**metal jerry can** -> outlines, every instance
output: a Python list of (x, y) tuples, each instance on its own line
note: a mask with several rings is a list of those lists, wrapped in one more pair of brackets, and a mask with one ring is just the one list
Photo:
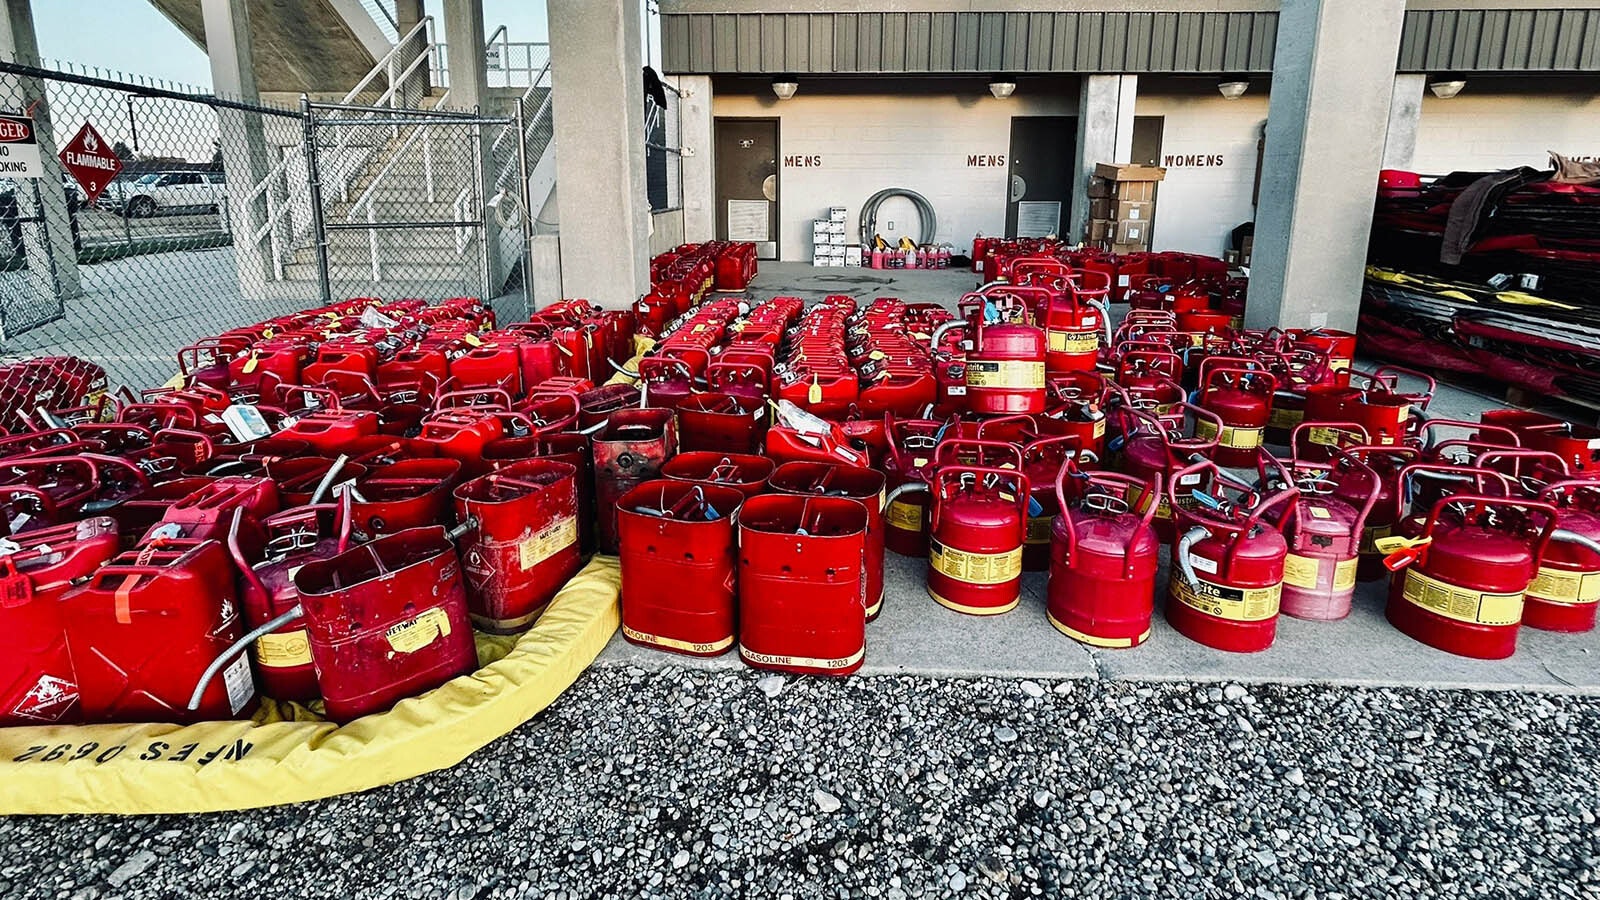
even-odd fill
[(477, 660), (458, 555), (443, 527), (414, 528), (385, 535), (333, 557), (305, 564), (292, 578), (301, 595), (311, 649), (329, 719), (342, 722), (385, 710), (399, 701), (437, 687), (476, 668)]
[(78, 685), (67, 643), (61, 598), (76, 584), (80, 583), (118, 551), (118, 539), (114, 520), (102, 517), (35, 530), (0, 540), (0, 630), (7, 649), (0, 657), (0, 727), (16, 725), (66, 724), (79, 721)]
[[(1267, 512), (1295, 498), (1294, 490), (1285, 490), (1265, 500), (1248, 491), (1233, 499), (1225, 493), (1228, 482), (1213, 463), (1202, 462), (1179, 471), (1168, 486), (1168, 498), (1177, 511), (1177, 539), (1169, 582), (1168, 621), (1182, 634), (1203, 645), (1232, 652), (1256, 652), (1269, 648), (1275, 638), (1284, 578), (1284, 563), (1288, 548), (1282, 534), (1263, 519)], [(1211, 489), (1190, 491), (1197, 503), (1186, 509), (1176, 505), (1189, 475), (1209, 473)]]
[(1161, 542), (1151, 525), (1162, 486), (1159, 473), (1151, 485), (1129, 476), (1103, 472), (1082, 472), (1063, 466), (1055, 483), (1056, 498), (1061, 512), (1053, 522), (1050, 571), (1047, 589), (1047, 617), (1053, 626), (1067, 636), (1091, 646), (1123, 648), (1141, 645), (1150, 636), (1155, 582)]
[(176, 539), (152, 541), (139, 550), (123, 553), (96, 571), (86, 584), (68, 593), (62, 601), (69, 647), (78, 678), (80, 699), (85, 722), (185, 722), (231, 718), (252, 712), (257, 694), (247, 657), (239, 657), (208, 687), (195, 710), (188, 707), (193, 689), (213, 661), (242, 635), (233, 567), (220, 541)]
[(863, 504), (867, 511), (867, 524), (865, 553), (867, 622), (875, 619), (881, 611), (884, 595), (885, 517), (886, 478), (881, 472), (836, 464), (798, 461), (785, 464), (772, 473), (768, 483), (773, 492), (801, 495), (847, 497)]
[(677, 419), (673, 410), (659, 407), (617, 410), (594, 437), (592, 445), (597, 513), (597, 543), (600, 553), (616, 554), (618, 550), (616, 504), (619, 499), (635, 486), (658, 476), (662, 465), (678, 451)]
[(667, 479), (728, 486), (738, 489), (748, 497), (765, 492), (767, 480), (774, 470), (773, 460), (758, 455), (701, 451), (680, 452), (661, 467), (660, 474)]
[(514, 634), (530, 628), (569, 579), (582, 568), (578, 540), (576, 466), (543, 458), (515, 462), (457, 487), (454, 492), (456, 518), (463, 523), (472, 523), (459, 545), (467, 589), (468, 607), (473, 623), (482, 630), (497, 634)]
[(860, 502), (848, 498), (767, 494), (747, 500), (739, 515), (739, 653), (750, 666), (804, 674), (848, 675), (862, 667), (865, 651), (866, 590), (865, 553), (867, 510)]
[(693, 656), (717, 656), (731, 648), (736, 640), (736, 568), (735, 515), (747, 497), (733, 487), (656, 479), (634, 487), (617, 502), (620, 553), (622, 634), (633, 643)]
[(1016, 469), (955, 465), (938, 468), (933, 480), (930, 525), (931, 530), (927, 589), (933, 600), (952, 610), (973, 615), (997, 615), (1014, 609), (1020, 600), (1022, 560), (1030, 486), (1026, 475)]
[(1385, 615), (1398, 630), (1425, 644), (1453, 654), (1480, 659), (1501, 659), (1513, 656), (1523, 616), (1526, 592), (1538, 573), (1557, 521), (1556, 509), (1548, 503), (1479, 494), (1457, 494), (1436, 500), (1418, 529), (1378, 541), (1378, 547), (1389, 554), (1384, 563), (1394, 573)]

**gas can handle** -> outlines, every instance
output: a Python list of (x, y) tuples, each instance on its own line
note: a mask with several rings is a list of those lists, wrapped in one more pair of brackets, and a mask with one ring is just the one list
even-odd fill
[(978, 424), (975, 435), (976, 439), (985, 439), (985, 430), (992, 427), (1022, 424), (1027, 426), (1025, 433), (1038, 434), (1039, 432), (1037, 421), (1032, 415), (1024, 414), (1013, 414), (985, 420)]
[[(952, 499), (946, 488), (953, 482), (959, 484), (961, 476), (994, 476), (998, 479), (1011, 479), (1016, 482), (1017, 492), (1014, 501), (1018, 507), (1023, 528), (1026, 529), (1027, 510), (1030, 491), (1030, 482), (1025, 474), (1019, 470), (1011, 470), (986, 466), (949, 465), (940, 467), (934, 475), (935, 498), (941, 502)], [(950, 476), (957, 476), (953, 480)]]
[[(1475, 465), (1490, 469), (1489, 460), (1510, 459), (1517, 463), (1523, 460), (1549, 462), (1554, 462), (1554, 468), (1561, 476), (1557, 481), (1570, 480), (1571, 472), (1564, 457), (1552, 452), (1539, 450), (1492, 448), (1479, 454), (1474, 461)], [(1515, 465), (1512, 476), (1526, 483), (1533, 476), (1521, 474), (1521, 465)], [(1537, 493), (1537, 489), (1532, 489), (1529, 493)]]
[(1204, 396), (1212, 387), (1219, 377), (1225, 375), (1241, 375), (1265, 381), (1264, 395), (1270, 396), (1276, 392), (1279, 383), (1277, 377), (1264, 368), (1255, 368), (1239, 365), (1219, 365), (1207, 368), (1207, 364), (1215, 361), (1219, 357), (1211, 357), (1202, 361), (1201, 367), (1205, 372), (1201, 379), (1200, 396)]
[(1542, 563), (1545, 551), (1556, 529), (1558, 513), (1555, 507), (1546, 502), (1476, 494), (1457, 494), (1443, 497), (1434, 503), (1427, 516), (1421, 537), (1425, 547), (1414, 558), (1426, 557), (1426, 543), (1432, 540), (1434, 528), (1445, 509), (1454, 504), (1469, 503), (1474, 505), (1475, 511), (1499, 507), (1539, 513), (1544, 517), (1544, 524), (1531, 549), (1535, 569)]
[(1476, 490), (1482, 492), (1487, 479), (1498, 479), (1508, 499), (1512, 494), (1513, 486), (1509, 477), (1498, 471), (1472, 466), (1422, 461), (1406, 465), (1400, 471), (1395, 494), (1394, 520), (1398, 521), (1405, 517), (1410, 504), (1410, 485), (1412, 477), (1418, 472), (1471, 476), (1474, 480)]
[[(1017, 471), (1023, 467), (1024, 461), (1021, 449), (1016, 445), (1008, 442), (973, 438), (946, 438), (936, 445), (933, 457), (934, 466), (941, 467), (960, 464), (951, 460), (957, 450), (978, 450), (979, 465), (984, 465), (990, 455), (988, 451), (1008, 454)], [(997, 470), (1004, 466), (995, 466)]]

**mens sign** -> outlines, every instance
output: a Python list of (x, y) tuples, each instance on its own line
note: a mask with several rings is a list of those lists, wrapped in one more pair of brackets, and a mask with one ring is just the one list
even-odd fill
[(43, 177), (43, 169), (32, 117), (0, 113), (0, 177), (17, 179), (22, 178), (33, 179)]

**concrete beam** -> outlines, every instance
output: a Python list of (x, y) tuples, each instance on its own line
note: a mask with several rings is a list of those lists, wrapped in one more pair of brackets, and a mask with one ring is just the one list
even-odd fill
[(553, 102), (561, 228), (561, 265), (563, 288), (568, 296), (586, 298), (609, 309), (627, 308), (648, 289), (648, 243), (649, 211), (646, 197), (641, 32), (636, 0), (549, 0), (547, 5), (552, 57)]
[(680, 136), (682, 151), (682, 190), (684, 219), (684, 240), (690, 243), (715, 240), (715, 217), (713, 114), (712, 78), (706, 76), (685, 76), (676, 80), (682, 93), (680, 109)]
[(1428, 76), (1421, 74), (1397, 74), (1394, 79), (1382, 163), (1384, 169), (1409, 169), (1414, 157), (1422, 110), (1423, 96), (1426, 92)]
[(1378, 174), (1381, 164), (1405, 4), (1403, 0), (1371, 0), (1359, 4), (1342, 0), (1285, 0), (1278, 32), (1246, 320), (1248, 327), (1326, 327), (1355, 330)]
[(1089, 213), (1087, 187), (1096, 163), (1126, 162), (1131, 157), (1133, 124), (1137, 95), (1137, 75), (1086, 75), (1081, 80), (1076, 149), (1077, 168), (1074, 180), (1069, 224), (1065, 236), (1081, 240), (1085, 234)]
[[(65, 301), (80, 296), (83, 290), (71, 228), (71, 215), (62, 185), (63, 173), (44, 83), (40, 78), (0, 76), (0, 103), (17, 110), (32, 110), (44, 175), (34, 183), (20, 182), (16, 194), (19, 216), (43, 218), (43, 228), (36, 225), (22, 227), (23, 247), (27, 264), (27, 280), (35, 293)], [(5, 0), (0, 5), (0, 55), (23, 64), (39, 66), (40, 59), (30, 0)]]

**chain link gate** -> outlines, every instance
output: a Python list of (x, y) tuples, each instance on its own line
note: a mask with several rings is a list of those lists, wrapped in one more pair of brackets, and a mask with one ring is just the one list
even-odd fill
[(302, 100), (306, 172), (311, 208), (310, 250), (324, 301), (375, 293), (386, 298), (472, 296), (502, 301), (501, 317), (522, 318), (526, 311), (527, 171), (520, 106), (513, 116), (494, 117), (462, 112), (316, 103)]

